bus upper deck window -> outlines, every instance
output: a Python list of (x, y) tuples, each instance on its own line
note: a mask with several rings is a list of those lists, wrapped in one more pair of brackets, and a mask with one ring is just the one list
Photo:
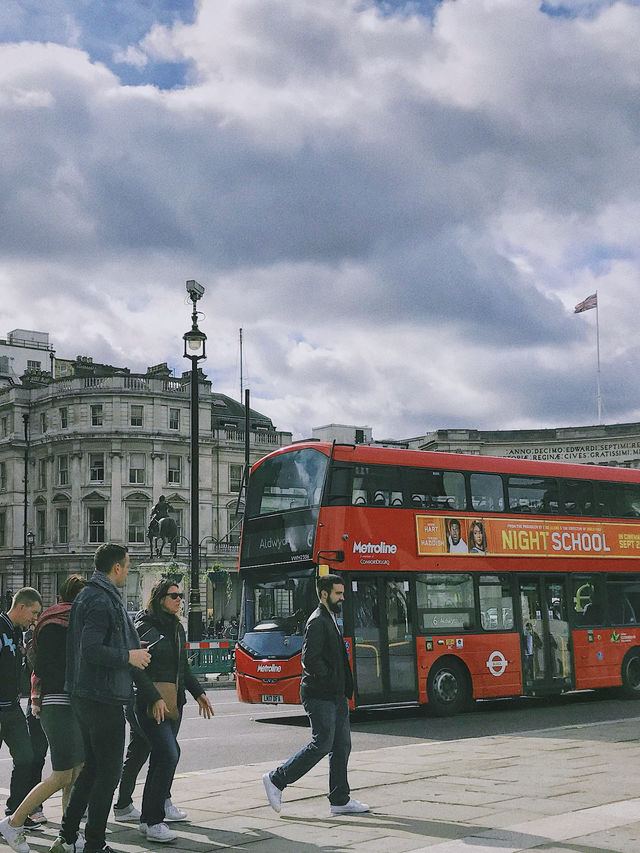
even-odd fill
[(504, 509), (504, 492), (502, 479), (499, 475), (478, 473), (472, 473), (470, 479), (472, 506), (474, 510), (488, 512), (502, 512)]
[(593, 483), (587, 480), (566, 479), (561, 482), (561, 495), (564, 512), (569, 515), (588, 516), (595, 514), (595, 501)]
[(536, 477), (525, 477), (509, 476), (508, 482), (509, 510), (513, 512), (551, 514), (559, 514), (560, 510), (559, 485), (558, 480), (552, 478)]
[(640, 518), (640, 487), (630, 483), (606, 483), (598, 482), (597, 489), (602, 510), (601, 515), (626, 518)]

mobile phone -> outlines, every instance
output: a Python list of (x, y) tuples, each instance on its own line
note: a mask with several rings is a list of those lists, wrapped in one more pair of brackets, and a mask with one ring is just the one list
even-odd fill
[(151, 651), (154, 646), (162, 640), (164, 639), (164, 635), (160, 635), (158, 638), (144, 646), (145, 650), (147, 651)]

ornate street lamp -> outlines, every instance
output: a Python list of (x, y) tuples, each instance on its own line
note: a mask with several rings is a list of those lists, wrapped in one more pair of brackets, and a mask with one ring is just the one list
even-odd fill
[(33, 586), (32, 573), (32, 551), (35, 540), (35, 537), (32, 531), (27, 532), (27, 542), (29, 549), (29, 565), (28, 578), (29, 586)]
[(204, 293), (204, 287), (194, 280), (188, 280), (185, 285), (193, 304), (191, 330), (184, 334), (184, 357), (191, 360), (191, 480), (190, 484), (191, 520), (191, 543), (196, 543), (191, 547), (190, 586), (188, 621), (188, 634), (190, 642), (202, 640), (203, 628), (199, 580), (199, 549), (196, 545), (199, 541), (199, 411), (198, 362), (206, 357), (206, 336), (197, 326), (198, 315), (196, 304)]

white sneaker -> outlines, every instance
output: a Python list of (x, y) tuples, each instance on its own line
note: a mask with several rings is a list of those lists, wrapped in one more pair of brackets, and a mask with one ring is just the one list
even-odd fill
[(127, 807), (120, 809), (114, 807), (114, 817), (117, 822), (135, 822), (139, 821), (141, 814), (139, 810), (131, 803)]
[(139, 833), (145, 837), (146, 837), (147, 830), (149, 825), (143, 822), (139, 822), (138, 829)]
[(66, 843), (60, 835), (56, 840), (51, 848), (50, 847), (49, 853), (74, 853), (75, 847), (73, 843)]
[(369, 805), (352, 798), (344, 805), (331, 805), (330, 812), (332, 815), (353, 814), (357, 814), (369, 812), (370, 808)]
[(24, 827), (12, 827), (9, 823), (9, 817), (6, 818), (0, 822), (0, 835), (16, 853), (30, 853), (30, 847), (26, 841)]
[(165, 810), (165, 822), (174, 822), (183, 821), (188, 819), (187, 813), (180, 809), (172, 803), (171, 799), (167, 799), (164, 804)]
[(86, 841), (83, 833), (79, 831), (75, 844), (75, 853), (82, 853), (84, 850)]
[(275, 812), (279, 813), (281, 810), (281, 804), (282, 792), (271, 780), (269, 773), (265, 773), (262, 778), (266, 793), (269, 803)]
[(174, 832), (163, 822), (147, 827), (146, 836), (147, 840), (162, 843), (166, 843), (174, 841), (177, 837), (177, 833)]

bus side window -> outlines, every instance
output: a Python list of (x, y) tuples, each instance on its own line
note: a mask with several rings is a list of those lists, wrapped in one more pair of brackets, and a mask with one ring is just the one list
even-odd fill
[[(332, 465), (327, 497), (327, 504), (330, 506), (342, 506), (349, 505), (352, 501), (352, 494), (353, 488), (352, 483), (353, 465), (334, 462)], [(322, 483), (313, 492), (313, 505), (319, 505), (322, 495)]]
[(472, 508), (477, 511), (494, 512), (502, 512), (504, 509), (504, 492), (502, 479), (499, 475), (476, 473), (470, 474), (470, 481)]
[(395, 466), (375, 465), (356, 465), (353, 477), (353, 484), (351, 496), (351, 505), (363, 505), (377, 507), (389, 507), (399, 479), (398, 470)]
[(604, 604), (604, 592), (602, 580), (599, 576), (592, 575), (573, 578), (573, 613), (574, 621), (577, 626), (600, 626), (604, 624), (605, 609)]
[(505, 576), (491, 575), (486, 575), (479, 578), (479, 600), (482, 629), (487, 630), (512, 630), (514, 625), (513, 612), (513, 600), (509, 578)]
[(636, 575), (621, 577), (609, 576), (607, 580), (607, 591), (609, 624), (614, 625), (637, 625), (640, 614), (640, 578)]
[(602, 509), (600, 515), (627, 518), (635, 518), (640, 517), (640, 488), (634, 484), (620, 483), (597, 483), (598, 496)]
[(562, 505), (564, 513), (569, 515), (586, 516), (594, 515), (595, 504), (594, 491), (592, 482), (583, 480), (568, 479), (561, 481), (561, 493)]
[(419, 574), (416, 579), (416, 590), (418, 610), (418, 625), (420, 630), (430, 633), (442, 632), (447, 633), (469, 630), (474, 627), (474, 600), (473, 577), (468, 574), (447, 574), (434, 573), (430, 574)]
[(553, 478), (509, 476), (508, 481), (509, 509), (515, 512), (554, 514), (559, 514), (559, 481)]

